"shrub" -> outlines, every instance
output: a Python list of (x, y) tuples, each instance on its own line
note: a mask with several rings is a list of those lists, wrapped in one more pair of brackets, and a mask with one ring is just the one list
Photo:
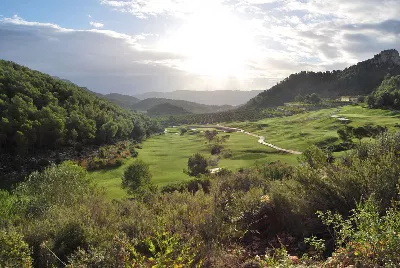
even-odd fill
[(199, 153), (197, 153), (188, 158), (188, 172), (189, 176), (197, 177), (201, 175), (202, 174), (206, 174), (209, 172), (207, 168), (208, 167), (208, 163), (206, 158)]
[(324, 213), (320, 212), (318, 214), (323, 223), (330, 229), (336, 244), (336, 251), (333, 258), (329, 261), (332, 266), (354, 265), (365, 267), (397, 267), (400, 262), (399, 251), (400, 253), (400, 213), (399, 208), (396, 204), (394, 207), (388, 208), (382, 217), (380, 213), (380, 204), (375, 201), (373, 196), (364, 202), (358, 204), (356, 209), (352, 210), (352, 214), (348, 219), (344, 219), (340, 214), (335, 214), (329, 211)]
[(133, 194), (138, 192), (138, 190), (143, 189), (149, 186), (150, 186), (150, 180), (152, 176), (150, 172), (149, 165), (144, 162), (141, 160), (136, 160), (135, 162), (128, 166), (124, 172), (124, 174), (122, 180), (122, 187), (128, 191), (128, 193), (129, 193)]
[[(385, 134), (378, 139), (372, 144), (363, 144), (343, 158), (341, 162), (329, 163), (325, 153), (315, 147), (303, 153), (301, 165), (295, 168), (292, 177), (271, 183), (271, 195), (276, 206), (278, 214), (282, 215), (283, 224), (286, 228), (300, 232), (318, 232), (321, 228), (320, 224), (316, 221), (314, 213), (318, 210), (322, 211), (333, 210), (345, 216), (349, 215), (350, 211), (355, 208), (358, 201), (373, 195), (379, 200), (379, 206), (382, 211), (391, 204), (392, 200), (398, 198), (397, 188), (400, 176), (399, 138), (398, 134), (392, 136)], [(305, 223), (304, 218), (309, 219), (306, 226), (298, 223)]]
[(71, 162), (67, 161), (57, 166), (55, 165), (48, 167), (42, 172), (35, 172), (28, 176), (25, 182), (19, 184), (16, 190), (16, 195), (27, 203), (28, 213), (44, 213), (47, 208), (53, 205), (71, 205), (86, 196), (94, 190), (91, 180), (88, 177), (85, 170), (79, 166)]
[(220, 153), (223, 148), (223, 146), (216, 144), (215, 144), (211, 146), (211, 154), (213, 155), (220, 154)]
[(0, 230), (0, 267), (21, 267), (25, 268), (32, 267), (32, 260), (30, 256), (30, 252), (28, 244), (24, 241), (23, 236), (14, 230)]

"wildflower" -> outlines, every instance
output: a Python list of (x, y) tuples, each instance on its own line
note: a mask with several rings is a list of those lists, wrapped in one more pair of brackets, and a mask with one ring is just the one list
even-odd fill
[(270, 203), (271, 200), (269, 196), (267, 195), (263, 195), (262, 197), (261, 195), (260, 201), (264, 203)]

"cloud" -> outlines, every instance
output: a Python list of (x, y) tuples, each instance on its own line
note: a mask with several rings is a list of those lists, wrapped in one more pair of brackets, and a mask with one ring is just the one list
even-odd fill
[[(67, 79), (101, 92), (112, 92), (131, 93), (149, 91), (167, 91), (181, 89), (266, 89), (292, 73), (304, 70), (321, 71), (345, 68), (359, 61), (367, 59), (385, 49), (400, 49), (400, 0), (335, 0), (328, 3), (324, 0), (120, 0), (97, 0), (104, 6), (119, 12), (130, 14), (140, 27), (135, 35), (103, 29), (104, 25), (88, 14), (91, 30), (68, 29), (55, 24), (27, 21), (17, 16), (9, 18), (0, 18), (0, 56)], [(207, 69), (220, 69), (218, 59), (228, 59), (240, 56), (246, 59), (243, 77), (232, 77), (216, 78), (188, 68), (186, 62), (190, 53), (198, 53), (196, 59)], [(241, 47), (240, 38), (251, 40), (253, 49), (239, 51)], [(243, 31), (247, 37), (233, 38), (227, 42), (218, 42), (218, 38), (240, 36)], [(116, 16), (117, 25), (124, 25), (124, 20)], [(234, 18), (233, 23), (221, 19)]]
[(104, 24), (99, 22), (95, 22), (91, 21), (90, 24), (92, 26), (96, 28), (103, 28), (104, 26)]
[(0, 20), (0, 55), (2, 59), (11, 60), (16, 62), (47, 73), (71, 80), (82, 86), (86, 86), (98, 92), (118, 92), (132, 94), (147, 91), (164, 91), (191, 87), (191, 81), (196, 81), (196, 78), (182, 71), (156, 63), (162, 61), (176, 60), (178, 55), (148, 50), (140, 50), (136, 48), (142, 36), (137, 37), (106, 30), (80, 30), (66, 29), (54, 24), (24, 21), (20, 18)]

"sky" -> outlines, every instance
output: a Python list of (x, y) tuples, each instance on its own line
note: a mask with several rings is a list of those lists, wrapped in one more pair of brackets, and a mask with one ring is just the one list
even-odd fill
[(34, 69), (68, 80), (97, 92), (104, 93), (115, 92), (132, 95), (153, 91), (194, 90), (254, 90), (267, 89), (292, 73), (303, 71), (321, 71), (342, 69), (360, 61), (365, 60), (386, 49), (400, 49), (400, 0), (181, 0), (0, 0), (0, 59), (10, 60)]

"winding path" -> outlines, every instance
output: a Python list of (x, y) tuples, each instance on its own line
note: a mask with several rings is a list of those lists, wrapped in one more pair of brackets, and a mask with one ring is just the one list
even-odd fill
[(258, 143), (262, 144), (275, 149), (279, 151), (285, 152), (287, 153), (300, 155), (303, 152), (296, 151), (294, 150), (284, 149), (270, 143), (265, 142), (265, 137), (263, 136), (259, 136), (253, 133), (247, 132), (242, 129), (237, 128), (233, 128), (224, 126), (217, 125), (215, 128), (223, 130), (234, 131), (243, 133), (258, 138)]

